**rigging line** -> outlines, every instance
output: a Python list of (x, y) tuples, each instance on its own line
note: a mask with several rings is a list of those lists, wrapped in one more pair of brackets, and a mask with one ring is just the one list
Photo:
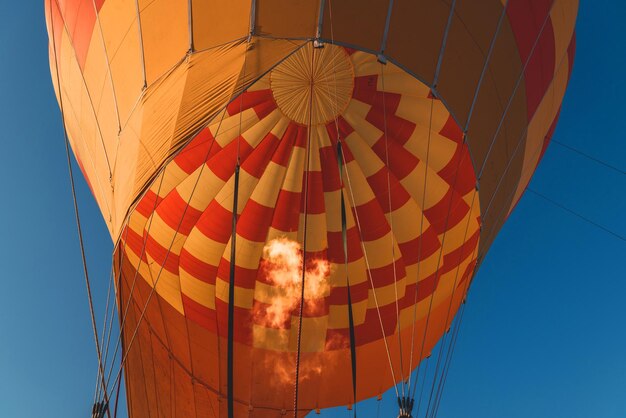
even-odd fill
[[(420, 358), (422, 358), (430, 322), (430, 318), (432, 310), (434, 295), (439, 284), (440, 276), (439, 270), (442, 262), (446, 236), (448, 231), (448, 224), (453, 202), (453, 195), (451, 194), (444, 226), (444, 230), (441, 242), (441, 247), (439, 254), (435, 271), (434, 284), (433, 290), (430, 296), (428, 311), (424, 332), (422, 339), (422, 347), (420, 353)], [(468, 153), (462, 153), (458, 158), (457, 168), (455, 171), (454, 181), (449, 190), (453, 192), (455, 191), (459, 176), (459, 170), (463, 160)], [(463, 141), (457, 145), (462, 149), (466, 144), (466, 137), (464, 134)]]
[(456, 0), (452, 0), (452, 3), (450, 7), (450, 10), (443, 36), (436, 67), (432, 85), (432, 90), (436, 90), (439, 76), (442, 64), (444, 54), (447, 44), (447, 40), (448, 36), (451, 26), (455, 10)]
[[(113, 321), (117, 310), (113, 306), (111, 314), (109, 325), (109, 331), (105, 347), (104, 358), (103, 362), (106, 372), (109, 352), (111, 344), (111, 340), (113, 329)], [(119, 286), (121, 286), (121, 259), (120, 261), (120, 271), (117, 279), (115, 274), (113, 274), (112, 279), (115, 281), (113, 285), (114, 289), (118, 288), (121, 295), (121, 290)], [(128, 234), (128, 229), (126, 229), (124, 239), (124, 243), (121, 250), (122, 252), (119, 254), (123, 254), (126, 249), (127, 238)], [(114, 252), (112, 259), (112, 273), (114, 273), (115, 254)], [(117, 306), (122, 307), (121, 298)], [(114, 358), (111, 364), (111, 368), (115, 367), (114, 366)], [(121, 326), (119, 332), (122, 332)], [(118, 313), (118, 320), (119, 318), (119, 311)]]
[[(339, 112), (337, 100), (336, 62), (333, 58), (333, 79), (335, 99), (333, 103), (335, 106), (334, 113), (334, 119), (336, 131), (337, 145), (337, 154), (340, 184), (340, 205), (342, 228), (342, 236), (344, 256), (344, 265), (346, 277), (347, 298), (350, 347), (353, 399), (353, 417), (357, 418), (357, 372), (356, 349), (356, 344), (353, 309), (348, 266), (347, 222), (346, 207), (345, 203), (343, 173), (343, 159), (342, 140), (340, 136), (338, 121), (338, 114)], [(328, 0), (329, 6), (330, 29), (331, 35), (331, 42), (334, 46), (334, 32), (332, 8), (332, 0)], [(321, 7), (323, 8), (324, 0), (321, 0)], [(319, 30), (321, 32), (321, 17)], [(319, 12), (322, 14), (323, 10)]]
[[(461, 267), (463, 253), (462, 250), (459, 254), (458, 262), (457, 266), (448, 308), (444, 325), (447, 328), (454, 299), (455, 291), (456, 293), (459, 274)], [(440, 343), (439, 351), (435, 368), (433, 384), (429, 398), (427, 409), (427, 415), (430, 408), (431, 403), (441, 360), (448, 332), (444, 332), (444, 333)], [(472, 219), (475, 219), (473, 215), (473, 210), (476, 196), (478, 192), (475, 187), (467, 216), (468, 218), (465, 229), (462, 243), (460, 248), (462, 249), (467, 242), (467, 236)]]
[[(439, 379), (433, 403), (432, 416), (434, 417), (440, 401), (443, 389), (442, 385), (444, 374), (450, 366), (450, 351), (458, 333), (459, 321), (458, 318), (454, 323), (454, 327), (452, 331), (448, 348)], [(443, 339), (442, 339), (437, 360), (437, 366), (433, 378), (433, 389), (437, 378), (439, 366), (439, 362), (443, 354), (445, 343), (445, 338), (448, 333), (450, 333), (450, 327), (447, 332)], [(454, 280), (454, 289), (451, 296), (454, 297), (454, 293), (457, 289), (456, 284), (457, 283), (461, 266), (461, 254), (459, 254), (459, 262)], [(467, 294), (469, 283), (469, 278), (466, 278), (467, 283), (462, 291), (463, 300), (461, 304), (464, 306), (464, 301)], [(477, 244), (471, 254), (470, 263), (475, 259), (478, 248)], [(452, 306), (452, 300), (451, 298), (446, 317), (446, 326), (450, 315), (450, 310)], [(475, 190), (470, 207), (473, 208), (477, 191)], [(471, 220), (470, 216), (465, 232), (465, 237), (467, 237), (467, 233)], [(430, 408), (426, 408), (426, 413), (427, 415)], [(431, 390), (431, 398), (432, 396), (432, 388)], [(430, 404), (430, 398), (428, 402)]]
[(303, 232), (302, 259), (301, 290), (299, 309), (299, 316), (297, 332), (297, 347), (295, 369), (294, 402), (294, 418), (297, 418), (298, 408), (299, 375), (300, 371), (301, 340), (305, 291), (306, 267), (306, 254), (307, 238), (308, 216), (309, 170), (310, 168), (311, 148), (312, 115), (313, 111), (314, 75), (314, 64), (316, 48), (311, 48), (311, 64), (309, 100), (309, 118), (308, 122), (306, 152), (305, 150), (306, 165), (304, 175), (304, 209)]
[(229, 283), (228, 306), (228, 330), (227, 353), (227, 398), (228, 418), (234, 418), (234, 400), (233, 396), (234, 386), (234, 309), (235, 300), (234, 296), (235, 288), (236, 246), (236, 235), (238, 200), (239, 177), (240, 172), (239, 155), (235, 166), (234, 183), (233, 206), (232, 224), (230, 260)]
[[(234, 177), (233, 206), (231, 224), (231, 241), (229, 281), (228, 288), (228, 327), (227, 332), (228, 336), (227, 343), (227, 408), (228, 418), (234, 418), (234, 330), (235, 286), (236, 254), (237, 221), (238, 213), (238, 200), (241, 162), (240, 159), (240, 145), (242, 132), (243, 94), (245, 94), (245, 89), (240, 97), (239, 120), (236, 153), (236, 159)], [(244, 54), (242, 83), (245, 87), (247, 54), (250, 43), (250, 37), (248, 37)]]
[[(528, 132), (530, 124), (538, 114), (536, 112), (535, 114), (528, 124), (521, 132), (516, 145), (508, 160), (505, 168), (498, 180), (498, 182), (490, 199), (482, 215), (482, 219), (486, 220), (496, 196), (499, 191), (503, 181), (511, 167), (511, 165), (521, 148), (521, 146)], [(564, 54), (561, 58), (557, 67), (556, 74), (560, 71), (568, 54)], [(543, 144), (542, 142), (540, 147), (539, 147), (532, 152), (533, 159), (537, 156), (538, 152), (542, 150)], [(548, 86), (546, 91), (550, 90), (555, 81), (556, 77), (553, 77)], [(526, 154), (531, 155), (531, 151)], [(512, 193), (517, 192), (514, 189)], [(491, 231), (489, 231), (490, 235)]]
[[(107, 326), (109, 323), (108, 319), (109, 317), (109, 308), (111, 296), (111, 292), (112, 284), (114, 280), (114, 275), (112, 267), (108, 286), (107, 291), (105, 310), (103, 321), (100, 346), (104, 349), (103, 360), (103, 369), (107, 370), (106, 369), (106, 354), (105, 341), (107, 334)], [(96, 380), (94, 398), (94, 404), (98, 400), (100, 387), (98, 383), (100, 376), (100, 372), (98, 368)], [(111, 318), (113, 318), (113, 311), (111, 311)], [(112, 326), (112, 320), (111, 323)]]
[(352, 378), (353, 400), (353, 412), (354, 418), (356, 418), (357, 398), (356, 394), (357, 390), (357, 374), (356, 351), (356, 343), (354, 325), (353, 309), (350, 284), (349, 278), (348, 263), (347, 225), (347, 220), (344, 194), (343, 169), (342, 160), (343, 162), (343, 154), (340, 137), (338, 138), (337, 149), (340, 183), (340, 203), (342, 230), (342, 235), (344, 258), (344, 265), (346, 277), (347, 298), (348, 306), (349, 335), (350, 339)]
[(626, 171), (619, 168), (604, 161), (590, 155), (578, 149), (554, 139), (551, 139), (550, 143), (554, 143), (560, 146), (578, 154), (606, 167), (617, 172), (618, 173), (623, 175), (626, 174)]
[(622, 241), (626, 241), (626, 237), (623, 236), (611, 230), (581, 214), (567, 207), (542, 193), (535, 190), (530, 187), (527, 187), (526, 190), (541, 198), (555, 206), (579, 218), (593, 226), (602, 230), (621, 240)]
[(444, 368), (440, 382), (440, 387), (438, 390), (438, 394), (435, 400), (433, 411), (432, 418), (436, 418), (440, 407), (445, 385), (450, 367), (452, 359), (455, 349), (458, 335), (461, 328), (461, 324), (464, 314), (465, 308), (465, 304), (463, 304), (457, 320), (455, 326), (452, 339), (448, 348), (448, 352), (446, 356), (446, 363), (444, 364)]
[[(138, 256), (139, 261), (136, 267), (129, 293), (128, 299), (124, 307), (120, 320), (120, 331), (115, 344), (115, 348), (111, 362), (111, 367), (107, 375), (107, 382), (109, 382), (115, 368), (115, 362), (120, 347), (125, 324), (129, 313), (129, 310), (139, 274), (140, 269), (146, 253), (147, 240), (143, 240), (142, 246), (139, 257)], [(159, 186), (156, 191), (154, 204), (151, 213), (155, 213), (157, 207), (159, 202), (159, 197), (163, 183), (164, 175), (163, 173), (160, 179)], [(120, 288), (121, 290), (122, 267), (124, 256), (125, 246), (120, 253), (121, 257), (120, 262)], [(149, 235), (154, 217), (150, 215), (150, 219), (145, 234)], [(120, 308), (123, 302), (120, 298)], [(126, 228), (131, 228), (127, 223)], [(120, 370), (122, 366), (120, 363)]]
[[(102, 45), (107, 65), (107, 69), (110, 81), (112, 92), (115, 111), (118, 124), (118, 133), (121, 132), (121, 123), (116, 92), (113, 80), (112, 72), (109, 58), (107, 50), (103, 32), (102, 27), (99, 16), (99, 12), (95, 2), (95, 0), (92, 0), (92, 4), (94, 9), (94, 12), (100, 33), (101, 37)], [(118, 143), (119, 141), (119, 135), (118, 137)]]
[[(102, 359), (94, 310), (93, 302), (87, 264), (84, 245), (78, 205), (76, 193), (70, 151), (69, 140), (65, 124), (65, 118), (59, 72), (59, 64), (56, 46), (56, 41), (52, 39), (55, 67), (55, 76), (59, 90), (59, 103), (62, 119), (64, 141), (70, 181), (75, 218), (80, 247), (81, 257), (87, 292), (89, 305), (90, 315), (97, 355), (99, 372), (101, 373), (105, 401), (108, 405), (109, 399), (105, 383), (104, 381)], [(54, 14), (52, 10), (52, 0), (50, 0), (50, 14), (51, 30), (54, 34)], [(110, 418), (110, 414), (107, 407), (107, 416)]]
[[(459, 308), (460, 312), (457, 313), (457, 318), (453, 335), (448, 351), (444, 365), (444, 370), (442, 371), (443, 383), (438, 394), (439, 398), (436, 405), (435, 416), (436, 416), (440, 403), (448, 372), (451, 364), (452, 358), (456, 344), (458, 335), (460, 331), (463, 317), (465, 310), (469, 288), (476, 271), (476, 263), (471, 275), (466, 278), (466, 283), (463, 290), (464, 297)], [(472, 259), (476, 260), (478, 249), (477, 245), (472, 253)]]
[(139, 0), (135, 0), (135, 6), (137, 18), (139, 44), (140, 48), (141, 61), (143, 81), (143, 90), (147, 89), (147, 81), (145, 61), (144, 45), (142, 29), (141, 18), (140, 13)]
[[(467, 278), (467, 283), (465, 287), (465, 298), (462, 303), (460, 308), (460, 312), (458, 315), (457, 323), (456, 327), (451, 344), (451, 349), (449, 346), (449, 355), (447, 359), (447, 364), (445, 367), (445, 373), (443, 376), (443, 381), (437, 404), (434, 417), (436, 417), (443, 393), (445, 385), (455, 349), (462, 324), (467, 303), (467, 293), (471, 284), (471, 280), (473, 279), (474, 274), (473, 272), (472, 276)], [(478, 249), (478, 247), (476, 247), (473, 253), (473, 257), (476, 257)]]
[(506, 0), (504, 4), (493, 36), (491, 40), (488, 52), (475, 90), (474, 96), (469, 110), (465, 126), (463, 130), (464, 132), (468, 132), (469, 125), (472, 118), (473, 113), (484, 77), (486, 75), (488, 66), (494, 49), (497, 38), (501, 28), (504, 17), (506, 13), (509, 0)]
[[(103, 149), (106, 162), (109, 174), (109, 183), (112, 175), (111, 167), (106, 148), (103, 138), (102, 133), (93, 102), (82, 70), (79, 65), (79, 73), (81, 77), (88, 99), (99, 135), (101, 144)], [(73, 42), (71, 36), (69, 36), (70, 32), (63, 17), (61, 13), (60, 14), (62, 19), (65, 32), (67, 33), (70, 40), (70, 44), (75, 57), (77, 66), (78, 66), (78, 60), (76, 57), (76, 53)], [(61, 11), (61, 8), (59, 4), (59, 0), (54, 0), (57, 5), (58, 10)], [(59, 97), (61, 94), (61, 87), (59, 82)], [(56, 50), (56, 42), (52, 41), (55, 45), (55, 52)], [(58, 74), (58, 65), (57, 68), (57, 76)]]
[(117, 386), (115, 400), (113, 412), (113, 418), (117, 418), (117, 414), (119, 401), (120, 395), (121, 384), (121, 380), (119, 380)]
[(531, 60), (544, 31), (551, 16), (551, 12), (556, 1), (557, 0), (552, 0), (552, 2), (541, 27), (539, 32), (536, 37), (529, 53), (521, 70), (514, 87), (503, 112), (486, 153), (478, 175), (478, 179), (481, 179), (486, 166), (500, 131), (504, 125), (504, 122), (513, 102), (521, 82), (524, 78), (527, 67)]
[[(380, 62), (381, 72), (382, 102), (383, 108), (383, 118), (385, 145), (385, 159), (387, 179), (389, 218), (388, 220), (391, 232), (390, 236), (391, 240), (391, 249), (393, 273), (395, 298), (396, 316), (396, 320), (398, 332), (399, 355), (401, 386), (402, 397), (405, 397), (405, 385), (401, 333), (400, 314), (399, 307), (397, 283), (397, 273), (395, 247), (395, 236), (393, 230), (393, 217), (390, 178), (390, 168), (388, 144), (387, 113), (386, 109), (384, 73), (385, 64)], [(392, 5), (394, 1), (390, 1), (388, 16), (387, 18), (390, 19)]]
[[(113, 321), (117, 311), (115, 306), (112, 306), (108, 327), (108, 334), (106, 340), (106, 345), (104, 342), (104, 336), (103, 339), (104, 355), (103, 360), (103, 365), (106, 373), (107, 368), (107, 364), (110, 346), (111, 346), (111, 338), (113, 331)], [(114, 266), (115, 266), (115, 251), (112, 256), (111, 265), (111, 277), (112, 285), (114, 292), (114, 297), (117, 303), (117, 297), (118, 293), (116, 289), (118, 289), (117, 285), (119, 280), (116, 277)], [(124, 235), (124, 243), (122, 247), (122, 251), (125, 251), (126, 247), (128, 232), (127, 228)], [(119, 276), (121, 280), (121, 263), (120, 265), (120, 271)], [(110, 367), (114, 367), (113, 361)], [(117, 306), (121, 306), (121, 301)], [(119, 312), (118, 317), (119, 319)], [(106, 314), (105, 319), (106, 321)], [(108, 305), (108, 299), (107, 302)]]
[[(482, 220), (487, 219), (496, 196), (499, 192), (504, 180), (512, 164), (515, 159), (528, 132), (528, 126), (526, 126), (521, 133), (515, 148), (508, 160), (505, 168), (501, 175), (485, 210), (482, 214)], [(506, 216), (505, 209), (510, 209), (503, 204), (491, 225), (487, 233), (481, 233), (481, 235), (486, 237), (485, 241), (490, 242), (494, 233), (498, 230), (496, 226), (500, 223), (502, 216)], [(543, 142), (539, 142), (538, 146), (533, 150), (525, 151), (525, 155), (530, 156), (532, 160), (537, 159), (538, 162), (538, 153), (543, 149)], [(512, 202), (517, 192), (517, 188), (511, 188), (510, 193), (508, 193), (505, 201)], [(566, 54), (562, 56), (555, 73), (558, 73), (565, 61)], [(552, 86), (556, 77), (553, 77), (547, 89), (548, 91)]]
[[(425, 370), (423, 379), (420, 391), (420, 394), (419, 399), (417, 403), (416, 418), (419, 418), (419, 414), (421, 406), (427, 379), (428, 375), (428, 369), (430, 361), (430, 354), (426, 357), (425, 361), (426, 365), (425, 366)], [(417, 387), (419, 383), (419, 376), (416, 376), (416, 383), (414, 388), (414, 392)], [(413, 395), (414, 398), (414, 393)]]
[[(129, 342), (127, 349), (120, 362), (120, 367), (116, 376), (115, 381), (120, 378), (122, 369), (138, 332), (140, 324), (144, 317), (150, 301), (156, 290), (156, 288), (165, 264), (170, 253), (183, 220), (194, 194), (205, 167), (214, 143), (222, 124), (226, 110), (224, 109), (216, 132), (204, 158), (204, 162), (200, 168), (199, 172), (191, 191), (188, 201), (187, 201), (174, 235), (166, 253), (165, 258), (155, 279), (151, 290), (147, 298)], [(129, 296), (129, 301), (132, 301), (132, 290)], [(135, 272), (135, 280), (138, 274), (138, 268)], [(112, 376), (110, 374), (106, 381), (108, 382)], [(145, 239), (142, 247), (145, 251)], [(158, 199), (158, 195), (154, 205), (156, 206)], [(164, 171), (161, 178), (161, 182), (163, 181)]]
[[(432, 124), (434, 105), (434, 95), (431, 91), (431, 101), (429, 122), (428, 129), (428, 137), (426, 154), (424, 183), (423, 187), (422, 200), (420, 210), (420, 238), (418, 241), (418, 250), (416, 278), (416, 288), (414, 296), (413, 313), (413, 323), (411, 335), (411, 346), (409, 360), (409, 377), (407, 390), (410, 394), (412, 371), (412, 367), (414, 350), (415, 330), (417, 315), (417, 290), (419, 286), (419, 276), (421, 261), (422, 240), (424, 220), (424, 210), (427, 185), (429, 161), (432, 130)], [(421, 357), (418, 363), (416, 374), (416, 386), (419, 382), (419, 375), (421, 363)], [(415, 389), (410, 397), (414, 399)]]
[(188, 23), (189, 49), (188, 54), (189, 54), (193, 53), (195, 49), (194, 46), (193, 25), (193, 2), (192, 0), (188, 0)]
[(399, 393), (393, 365), (383, 323), (375, 287), (371, 273), (371, 269), (363, 237), (359, 218), (358, 214), (358, 210), (355, 206), (355, 199), (353, 190), (351, 184), (349, 172), (345, 159), (345, 155), (342, 155), (345, 169), (347, 182), (352, 204), (353, 211), (357, 228), (359, 235), (359, 239), (363, 253), (373, 298), (375, 305), (380, 326), (382, 339), (383, 340), (390, 369), (391, 375), (394, 385), (396, 396), (399, 397)]
[[(100, 347), (96, 322), (91, 289), (84, 247), (83, 236), (78, 207), (74, 180), (69, 147), (69, 141), (66, 136), (65, 141), (66, 154), (68, 164), (68, 168), (70, 175), (70, 181), (72, 192), (76, 222), (78, 234), (85, 281), (87, 290), (90, 313), (91, 320), (98, 359), (98, 364), (99, 372), (102, 376), (103, 393), (106, 404), (108, 404), (109, 400), (105, 381), (103, 376), (104, 372), (102, 362), (101, 348)], [(110, 416), (110, 415), (107, 407), (107, 415)]]

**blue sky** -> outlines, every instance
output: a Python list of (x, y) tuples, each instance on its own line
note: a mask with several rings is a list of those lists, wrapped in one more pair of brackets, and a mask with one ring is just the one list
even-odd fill
[[(531, 417), (626, 417), (626, 243), (527, 192), (498, 236), (474, 281), (438, 417), (524, 418)], [(59, 111), (53, 95), (48, 66), (47, 45), (42, 1), (1, 1), (0, 62), (0, 178), (4, 179), (0, 211), (0, 417), (82, 417), (89, 416), (97, 367), (72, 205)], [(554, 138), (622, 169), (626, 168), (626, 136), (622, 127), (626, 108), (626, 34), (623, 30), (626, 8), (619, 0), (581, 1), (577, 30), (577, 49), (573, 75)], [(551, 145), (530, 186), (625, 237), (626, 233), (626, 177), (555, 144)], [(77, 186), (92, 282), (101, 310), (109, 274), (112, 245), (93, 199), (81, 178)], [(391, 394), (386, 394), (380, 412), (384, 417), (398, 413)], [(367, 402), (358, 410), (361, 416), (377, 417), (375, 402)], [(346, 416), (343, 409), (322, 412), (327, 416)]]

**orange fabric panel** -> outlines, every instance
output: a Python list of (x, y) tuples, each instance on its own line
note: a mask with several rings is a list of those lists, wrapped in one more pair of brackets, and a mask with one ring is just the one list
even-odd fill
[(200, 51), (225, 44), (234, 40), (248, 36), (249, 31), (251, 0), (233, 0), (226, 2), (218, 0), (192, 0), (192, 6), (193, 28), (193, 42), (195, 50)]

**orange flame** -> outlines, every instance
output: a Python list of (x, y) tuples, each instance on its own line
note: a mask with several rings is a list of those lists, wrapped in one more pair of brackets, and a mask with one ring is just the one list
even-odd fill
[[(255, 313), (256, 323), (273, 328), (285, 328), (293, 313), (298, 311), (301, 301), (303, 270), (303, 253), (299, 243), (283, 237), (270, 240), (264, 248), (262, 265), (268, 281), (274, 288), (274, 292), (269, 298), (269, 305), (262, 311), (258, 309)], [(330, 273), (330, 265), (327, 260), (319, 259), (307, 260), (307, 265), (304, 274), (304, 290), (305, 308), (307, 312), (312, 313), (319, 312), (323, 305), (323, 297), (329, 293), (330, 287), (327, 279)]]

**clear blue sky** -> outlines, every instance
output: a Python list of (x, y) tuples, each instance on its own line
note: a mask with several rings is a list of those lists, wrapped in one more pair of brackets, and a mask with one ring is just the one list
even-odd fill
[[(474, 282), (441, 407), (439, 417), (513, 418), (517, 417), (626, 418), (626, 244), (529, 193), (525, 195), (488, 254)], [(96, 370), (95, 354), (73, 214), (58, 106), (53, 96), (48, 66), (47, 45), (42, 0), (4, 1), (0, 1), (0, 138), (0, 176), (3, 186), (0, 210), (0, 417), (89, 417)], [(623, 128), (626, 90), (626, 6), (619, 0), (582, 1), (578, 19), (576, 63), (554, 138), (621, 168), (626, 168), (626, 136)], [(560, 146), (551, 145), (530, 186), (624, 236), (626, 232), (626, 176), (613, 172)], [(95, 204), (82, 180), (77, 184), (89, 262), (96, 295), (103, 301), (109, 272), (112, 246)], [(380, 416), (394, 416), (397, 412), (390, 394), (385, 395)], [(360, 410), (360, 416), (376, 417), (376, 405), (368, 402)], [(342, 409), (322, 413), (332, 418), (346, 416)]]

